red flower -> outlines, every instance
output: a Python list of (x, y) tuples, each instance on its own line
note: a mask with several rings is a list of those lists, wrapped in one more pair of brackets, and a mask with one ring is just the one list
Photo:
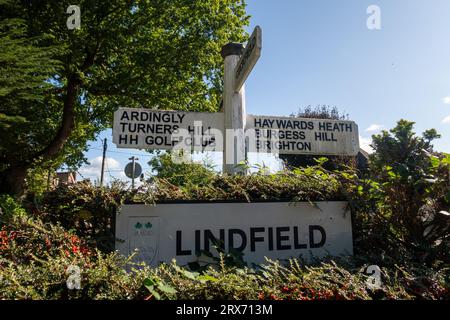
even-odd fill
[(80, 242), (80, 239), (76, 236), (71, 236), (70, 239), (71, 243), (74, 245)]
[(9, 246), (9, 243), (10, 241), (15, 239), (17, 234), (17, 233), (13, 231), (9, 232), (5, 230), (5, 228), (4, 226), (1, 232), (0, 230), (0, 250), (7, 250)]
[(53, 246), (52, 245), (51, 241), (47, 238), (45, 238), (45, 243), (47, 247), (47, 249), (49, 249)]
[(83, 255), (90, 255), (90, 250), (86, 247), (82, 247), (81, 246), (80, 251)]

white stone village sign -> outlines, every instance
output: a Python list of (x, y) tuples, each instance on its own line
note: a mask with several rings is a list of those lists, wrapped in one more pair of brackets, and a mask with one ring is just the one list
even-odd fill
[[(159, 204), (155, 207), (132, 205), (122, 207), (116, 223), (117, 250), (127, 255), (137, 248), (141, 250), (141, 259), (153, 264), (163, 261), (168, 263), (173, 257), (182, 262), (190, 262), (198, 249), (209, 250), (211, 238), (220, 238), (227, 248), (241, 249), (249, 262), (263, 262), (263, 257), (284, 258), (310, 254), (314, 256), (352, 254), (351, 220), (345, 209), (345, 202), (324, 202), (319, 205), (320, 211), (303, 203), (293, 207), (286, 203), (244, 204), (216, 203), (190, 204)], [(359, 151), (358, 126), (352, 121), (248, 115), (245, 110), (245, 81), (261, 55), (262, 45), (262, 30), (257, 26), (244, 49), (242, 44), (232, 43), (223, 46), (224, 69), (223, 112), (211, 113), (156, 110), (141, 108), (119, 108), (114, 114), (113, 141), (118, 148), (203, 151), (223, 151), (223, 172), (230, 174), (242, 173), (242, 167), (236, 165), (246, 160), (247, 152), (284, 154), (341, 155), (356, 156)]]

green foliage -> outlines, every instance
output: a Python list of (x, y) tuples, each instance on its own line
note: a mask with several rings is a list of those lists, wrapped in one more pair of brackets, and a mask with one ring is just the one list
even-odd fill
[(56, 175), (56, 171), (50, 168), (46, 168), (41, 166), (36, 166), (35, 168), (31, 169), (27, 172), (27, 175), (25, 180), (25, 184), (27, 192), (36, 196), (40, 196), (41, 195), (52, 187), (51, 184)]
[[(313, 266), (302, 265), (297, 259), (291, 259), (287, 265), (282, 265), (278, 262), (268, 260), (264, 265), (260, 265), (257, 269), (229, 267), (223, 260), (200, 273), (189, 271), (179, 266), (175, 262), (151, 270), (155, 282), (163, 283), (174, 291), (170, 294), (165, 295), (167, 299), (238, 300), (355, 300), (408, 299), (449, 299), (449, 284), (445, 272), (434, 272), (428, 269), (419, 267), (407, 268), (395, 267), (382, 271), (382, 285), (378, 288), (372, 288), (367, 285), (368, 275), (363, 272), (368, 265), (361, 265), (357, 266), (354, 262), (344, 261), (337, 263), (333, 261), (323, 262)], [(151, 292), (150, 298), (157, 298)]]
[[(0, 232), (0, 299), (130, 299), (139, 295), (145, 276), (141, 271), (133, 270), (133, 265), (126, 259), (115, 254), (104, 255), (93, 248), (88, 247), (86, 243), (73, 234), (58, 226), (46, 223), (34, 218), (16, 218), (6, 220), (6, 226)], [(81, 290), (69, 290), (66, 283), (72, 273), (69, 271), (71, 266), (76, 266), (80, 268), (81, 284)], [(126, 268), (132, 268), (130, 272), (125, 271)]]
[[(360, 180), (352, 170), (332, 173), (321, 167), (325, 160), (320, 158), (318, 166), (270, 175), (258, 174), (232, 177), (216, 175), (204, 186), (187, 185), (182, 188), (157, 179), (148, 190), (127, 191), (122, 184), (108, 188), (102, 188), (83, 183), (67, 187), (62, 187), (45, 195), (37, 207), (24, 203), (34, 218), (28, 218), (24, 210), (10, 197), (2, 196), (0, 204), (3, 213), (0, 218), (2, 227), (0, 234), (0, 298), (7, 299), (232, 299), (269, 300), (412, 299), (449, 299), (449, 264), (437, 263), (427, 266), (413, 257), (415, 252), (403, 243), (401, 230), (388, 220), (387, 204), (382, 202), (383, 184), (372, 180)], [(110, 219), (114, 207), (124, 202), (142, 198), (153, 199), (240, 199), (249, 201), (282, 199), (317, 200), (328, 200), (342, 192), (347, 193), (354, 212), (356, 257), (332, 261), (328, 258), (321, 262), (308, 265), (294, 259), (283, 265), (272, 261), (250, 268), (235, 253), (218, 250), (219, 258), (205, 253), (199, 253), (198, 261), (189, 265), (189, 269), (175, 264), (164, 264), (156, 268), (132, 264), (132, 257), (125, 258), (112, 253), (100, 252), (96, 232), (110, 228)], [(368, 276), (364, 271), (370, 263), (381, 266), (381, 288), (372, 288), (367, 284)], [(81, 267), (81, 290), (67, 289), (68, 266)], [(384, 214), (384, 220), (377, 219)]]
[(13, 218), (14, 217), (24, 217), (27, 215), (26, 211), (22, 208), (20, 204), (18, 204), (14, 198), (8, 195), (4, 194), (0, 195), (0, 226), (2, 226), (2, 221), (5, 221)]
[(172, 185), (167, 179), (154, 179), (152, 187), (137, 195), (138, 198), (146, 202), (150, 202), (169, 200), (240, 200), (249, 202), (256, 201), (282, 200), (291, 201), (314, 201), (336, 199), (342, 199), (339, 182), (334, 174), (325, 172), (321, 166), (316, 166), (307, 168), (300, 168), (293, 171), (283, 171), (273, 174), (258, 173), (245, 176), (232, 176), (216, 174), (198, 184), (189, 183), (183, 186)]
[(33, 212), (46, 222), (61, 224), (66, 230), (72, 230), (79, 236), (90, 240), (93, 245), (100, 250), (108, 252), (113, 251), (115, 243), (114, 230), (114, 222), (116, 210), (124, 201), (133, 197), (134, 192), (126, 189), (124, 184), (120, 183), (114, 183), (108, 187), (96, 187), (87, 182), (82, 182), (77, 184), (66, 186), (60, 186), (54, 190), (44, 194), (37, 209)]
[[(222, 200), (261, 201), (279, 200), (292, 201), (314, 201), (334, 199), (343, 199), (343, 195), (339, 193), (340, 185), (336, 176), (331, 173), (326, 173), (320, 166), (298, 169), (292, 172), (287, 171), (269, 175), (263, 172), (254, 174), (250, 176), (222, 176), (199, 164), (185, 164), (172, 170), (166, 167), (160, 169), (165, 178), (155, 178), (150, 184), (146, 184), (135, 190), (128, 190), (123, 183), (117, 182), (108, 187), (99, 187), (83, 182), (67, 186), (60, 186), (54, 190), (44, 193), (41, 197), (28, 199), (26, 205), (32, 214), (49, 223), (58, 224), (84, 238), (89, 239), (90, 243), (106, 253), (114, 249), (114, 236), (113, 223), (116, 210), (123, 202), (138, 202), (153, 203), (158, 201), (177, 200), (203, 200), (207, 201)], [(159, 163), (165, 163), (171, 159), (168, 155), (163, 155)]]
[[(10, 196), (0, 196), (0, 298), (15, 299), (197, 299), (303, 300), (377, 299), (437, 299), (448, 300), (450, 296), (449, 250), (450, 166), (448, 155), (434, 152), (430, 144), (437, 133), (430, 129), (421, 138), (414, 135), (412, 123), (401, 120), (393, 130), (375, 137), (371, 176), (360, 178), (352, 167), (332, 172), (324, 168), (325, 158), (316, 159), (316, 166), (269, 174), (263, 168), (257, 173), (246, 176), (223, 176), (199, 165), (187, 167), (174, 167), (170, 156), (165, 154), (155, 159), (155, 166), (160, 176), (137, 190), (131, 191), (119, 184), (103, 188), (84, 183), (62, 187), (45, 194), (41, 200), (23, 203), (25, 210)], [(263, 265), (249, 267), (238, 253), (220, 251), (220, 243), (215, 244), (219, 257), (199, 251), (197, 261), (183, 267), (176, 264), (163, 264), (156, 268), (132, 264), (133, 257), (124, 258), (110, 252), (114, 243), (112, 224), (115, 207), (125, 202), (140, 201), (151, 203), (156, 201), (175, 200), (308, 201), (348, 199), (352, 213), (355, 256), (344, 259), (330, 257), (308, 264), (296, 259), (281, 263), (269, 261)], [(70, 265), (80, 266), (82, 273), (81, 290), (68, 290), (66, 283), (68, 278), (67, 269)], [(368, 285), (367, 266), (377, 264), (381, 269), (381, 287), (375, 288)]]
[(371, 172), (370, 179), (359, 179), (353, 174), (342, 174), (343, 179), (352, 200), (351, 204), (354, 209), (357, 223), (355, 227), (358, 241), (362, 239), (367, 249), (372, 246), (371, 252), (376, 251), (378, 256), (394, 257), (397, 261), (403, 258), (429, 263), (450, 263), (449, 249), (450, 220), (447, 214), (450, 205), (448, 193), (450, 189), (450, 166), (445, 155), (433, 152), (431, 143), (438, 135), (435, 130), (428, 130), (422, 137), (416, 136), (413, 130), (414, 123), (402, 120), (389, 132), (385, 131), (373, 137), (373, 145), (375, 152), (371, 157), (370, 166)]
[(158, 153), (148, 163), (156, 173), (155, 178), (162, 179), (175, 186), (182, 187), (189, 185), (205, 185), (210, 181), (215, 174), (214, 167), (210, 162), (206, 161), (202, 163), (198, 163), (190, 161), (179, 161), (179, 164), (173, 159), (182, 159), (183, 154), (179, 155), (170, 151), (165, 153)]
[[(14, 194), (21, 187), (9, 185), (25, 178), (23, 171), (36, 166), (57, 168), (63, 163), (72, 168), (79, 166), (86, 160), (83, 155), (88, 140), (93, 140), (101, 130), (111, 126), (113, 112), (120, 106), (199, 111), (215, 111), (219, 109), (222, 87), (222, 70), (223, 60), (220, 54), (221, 47), (228, 42), (245, 40), (246, 34), (243, 27), (248, 24), (248, 17), (245, 13), (245, 3), (241, 0), (197, 0), (193, 1), (175, 0), (141, 0), (77, 1), (81, 9), (81, 29), (67, 30), (66, 21), (69, 16), (66, 12), (67, 7), (73, 3), (67, 0), (36, 0), (32, 4), (25, 1), (2, 1), (0, 3), (0, 106), (0, 190)], [(20, 169), (22, 175), (15, 174), (11, 169)]]
[(1, 15), (0, 32), (0, 134), (2, 138), (0, 144), (0, 171), (4, 170), (9, 163), (20, 161), (35, 152), (34, 147), (48, 139), (49, 129), (54, 128), (54, 123), (60, 114), (49, 105), (46, 106), (45, 93), (54, 86), (47, 81), (55, 74), (62, 70), (62, 63), (55, 58), (63, 52), (63, 46), (57, 45), (44, 45), (47, 39), (46, 35), (39, 34), (30, 38), (27, 34), (27, 22), (24, 18), (8, 14), (8, 8), (13, 6), (12, 1), (1, 1), (0, 6)]
[[(217, 262), (199, 273), (177, 265), (175, 261), (171, 264), (163, 264), (156, 268), (133, 264), (130, 258), (119, 257), (116, 253), (104, 254), (91, 247), (84, 241), (60, 226), (44, 223), (40, 219), (14, 217), (7, 222), (0, 232), (0, 299), (176, 299), (314, 300), (371, 299), (449, 299), (449, 283), (448, 270), (435, 271), (419, 265), (395, 266), (382, 269), (382, 285), (378, 288), (372, 288), (367, 285), (368, 276), (364, 271), (368, 265), (355, 259), (335, 261), (325, 261), (316, 265), (305, 265), (294, 259), (286, 265), (271, 261), (254, 269), (228, 264), (222, 255)], [(74, 265), (80, 268), (80, 290), (69, 290), (66, 283), (73, 274), (67, 270)]]
[(310, 118), (317, 119), (321, 119), (342, 120), (348, 120), (349, 116), (350, 115), (339, 112), (336, 106), (323, 105), (319, 105), (314, 108), (310, 105), (304, 108), (300, 108), (296, 114), (291, 114), (292, 117)]

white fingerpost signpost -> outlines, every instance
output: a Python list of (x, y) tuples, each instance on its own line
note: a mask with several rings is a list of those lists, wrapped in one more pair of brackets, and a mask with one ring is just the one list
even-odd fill
[(245, 173), (243, 167), (237, 167), (239, 163), (245, 162), (246, 158), (246, 143), (245, 139), (246, 121), (245, 90), (245, 81), (259, 58), (261, 54), (262, 44), (262, 33), (261, 28), (257, 26), (250, 38), (245, 49), (241, 43), (230, 43), (224, 46), (222, 50), (222, 55), (224, 59), (224, 84), (223, 99), (225, 127), (223, 161), (223, 172), (228, 174)]
[[(346, 202), (320, 201), (314, 207), (305, 202), (293, 205), (287, 202), (243, 203), (197, 202), (159, 203), (155, 206), (133, 204), (121, 206), (116, 223), (116, 249), (127, 256), (137, 249), (141, 250), (137, 259), (153, 265), (176, 258), (179, 263), (187, 263), (194, 260), (198, 251), (214, 251), (211, 244), (218, 239), (225, 250), (231, 249), (242, 251), (247, 262), (262, 263), (265, 257), (276, 259), (287, 259), (291, 257), (322, 257), (328, 254), (335, 255), (353, 254), (351, 219)], [(244, 167), (238, 165), (246, 160), (247, 152), (282, 154), (298, 154), (355, 156), (359, 153), (358, 126), (353, 121), (250, 115), (246, 113), (245, 96), (245, 82), (262, 54), (262, 29), (257, 25), (245, 47), (239, 43), (229, 43), (223, 47), (221, 52), (224, 62), (223, 109), (216, 113), (159, 110), (143, 108), (119, 108), (114, 114), (113, 141), (118, 148), (127, 148), (151, 150), (223, 151), (223, 174), (246, 174)]]
[(246, 160), (248, 152), (280, 154), (298, 154), (355, 156), (359, 153), (358, 127), (353, 121), (250, 115), (246, 114), (245, 95), (245, 82), (261, 55), (262, 47), (262, 29), (257, 25), (245, 47), (239, 43), (230, 43), (224, 46), (221, 53), (224, 59), (223, 110), (217, 113), (176, 111), (129, 108), (120, 108), (114, 113), (113, 142), (120, 148), (128, 148), (152, 150), (157, 149), (161, 150), (218, 151), (223, 151), (223, 172), (227, 174), (245, 174), (245, 169), (238, 165)]

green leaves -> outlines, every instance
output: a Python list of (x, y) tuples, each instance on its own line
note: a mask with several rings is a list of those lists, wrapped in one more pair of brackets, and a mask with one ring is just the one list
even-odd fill
[[(367, 243), (380, 242), (384, 244), (379, 250), (392, 250), (396, 255), (400, 248), (415, 257), (419, 256), (431, 263), (440, 260), (448, 260), (448, 254), (450, 222), (445, 216), (438, 213), (449, 210), (449, 186), (450, 164), (448, 155), (435, 152), (432, 147), (431, 142), (440, 136), (434, 129), (428, 130), (421, 136), (415, 135), (413, 121), (399, 120), (396, 127), (373, 137), (373, 147), (375, 151), (370, 157), (370, 179), (378, 184), (368, 186), (362, 193), (359, 187), (351, 205), (357, 209), (356, 214), (359, 226), (356, 230)], [(426, 253), (421, 252), (425, 248)]]
[(166, 284), (159, 279), (153, 278), (146, 278), (144, 281), (144, 286), (146, 287), (156, 300), (160, 300), (163, 296), (170, 297), (178, 292), (177, 291), (177, 290), (170, 286)]
[[(63, 163), (70, 167), (78, 167), (86, 160), (83, 155), (87, 141), (95, 139), (99, 132), (112, 125), (112, 114), (119, 106), (198, 111), (218, 111), (220, 107), (223, 59), (220, 54), (221, 46), (232, 41), (244, 41), (246, 34), (243, 27), (248, 24), (244, 0), (219, 1), (215, 0), (128, 1), (124, 0), (99, 1), (81, 0), (77, 2), (81, 9), (81, 29), (68, 31), (66, 24), (67, 14), (65, 10), (72, 3), (68, 1), (48, 0), (27, 5), (23, 2), (8, 1), (0, 3), (0, 116), (0, 173), (17, 162), (42, 166), (46, 168), (57, 168)], [(71, 133), (54, 139), (61, 131), (63, 111), (69, 90), (69, 79), (76, 79), (75, 97), (69, 100), (74, 103), (74, 115), (67, 123), (76, 123), (65, 127)], [(43, 161), (40, 157), (53, 141), (63, 140), (63, 146), (57, 145), (57, 151)]]

